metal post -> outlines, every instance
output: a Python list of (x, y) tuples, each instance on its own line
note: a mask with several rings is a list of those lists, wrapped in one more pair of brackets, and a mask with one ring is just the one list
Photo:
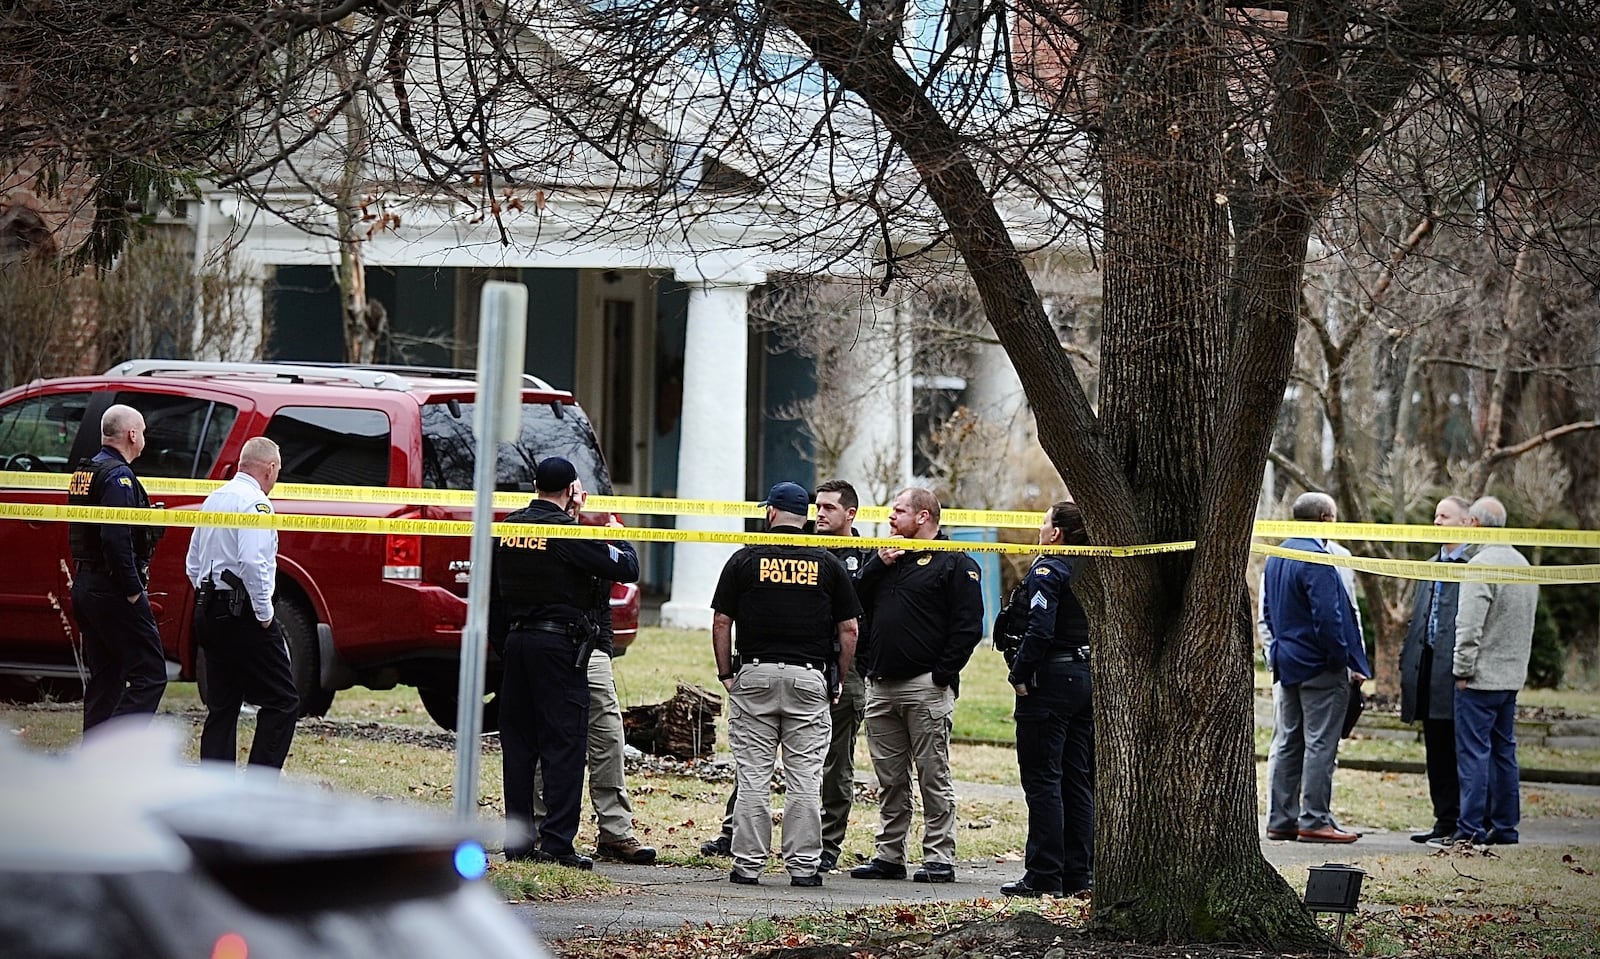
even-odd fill
[(481, 295), (476, 398), (473, 423), (476, 441), (474, 481), (475, 497), (470, 553), (472, 575), (469, 580), (467, 617), (462, 634), (459, 674), (454, 809), (457, 818), (466, 822), (476, 821), (477, 787), (481, 758), (482, 708), (486, 669), (489, 592), (494, 542), (492, 531), (499, 442), (517, 440), (520, 428), (520, 390), (525, 338), (527, 290), (521, 283), (487, 282)]

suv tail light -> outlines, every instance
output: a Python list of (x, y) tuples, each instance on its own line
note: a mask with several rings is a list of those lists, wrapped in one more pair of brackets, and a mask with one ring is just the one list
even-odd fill
[[(422, 537), (418, 535), (385, 535), (383, 575), (384, 580), (410, 580), (414, 581), (422, 579)], [(411, 510), (404, 517), (409, 518), (416, 516), (419, 511)]]

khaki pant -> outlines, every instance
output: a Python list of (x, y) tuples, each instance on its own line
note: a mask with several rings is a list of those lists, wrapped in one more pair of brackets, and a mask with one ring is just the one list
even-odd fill
[(864, 682), (858, 670), (853, 667), (844, 679), (839, 703), (832, 705), (830, 711), (832, 732), (823, 772), (821, 797), (823, 851), (837, 858), (840, 854), (853, 802), (854, 788), (854, 754), (857, 734), (864, 717), (866, 694)]
[(955, 700), (953, 689), (936, 687), (929, 672), (907, 680), (876, 680), (869, 683), (865, 719), (869, 748), (880, 791), (880, 827), (876, 839), (876, 859), (903, 865), (907, 860), (907, 842), (913, 811), (911, 779), (914, 766), (923, 803), (924, 815), (923, 853), (925, 862), (955, 864), (955, 794), (949, 761), (949, 746)]
[[(620, 707), (615, 691), (611, 658), (599, 650), (590, 656), (587, 678), (590, 700), (587, 739), (587, 761), (590, 799), (598, 824), (598, 843), (620, 843), (633, 836), (633, 808), (626, 788), (624, 761), (624, 729)], [(545, 811), (538, 797), (542, 794), (542, 779), (536, 786), (534, 809), (535, 817), (542, 818)]]
[(766, 865), (771, 843), (770, 787), (778, 752), (782, 748), (786, 791), (782, 830), (782, 855), (791, 877), (817, 874), (822, 846), (820, 788), (822, 769), (830, 738), (829, 694), (822, 672), (805, 667), (780, 664), (750, 664), (740, 669), (730, 693), (729, 737), (736, 764), (737, 787), (732, 848), (734, 871), (746, 877), (757, 877)]

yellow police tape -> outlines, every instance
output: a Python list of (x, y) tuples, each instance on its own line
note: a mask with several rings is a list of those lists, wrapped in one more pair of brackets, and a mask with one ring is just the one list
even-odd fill
[[(151, 509), (0, 503), (0, 519), (35, 521), (88, 522), (173, 527), (211, 526), (235, 528), (269, 528), (284, 531), (431, 536), (470, 536), (473, 526), (472, 521), (311, 515), (290, 513), (222, 513), (185, 509)], [(805, 545), (835, 548), (842, 546), (840, 537), (718, 530), (528, 524), (499, 522), (493, 525), (494, 535), (655, 542), (696, 542), (732, 545)], [(1125, 547), (1081, 546), (1043, 548), (1027, 544), (941, 540), (916, 541), (917, 549), (987, 553), (1037, 553), (1042, 551), (1078, 555), (1125, 557), (1193, 549), (1194, 542)], [(852, 547), (904, 549), (909, 543), (906, 539), (883, 537), (852, 537), (847, 542)]]
[[(470, 536), (471, 521), (325, 516), (294, 513), (265, 515), (209, 514), (191, 510), (156, 511), (0, 503), (0, 518), (174, 526), (212, 525), (320, 532), (441, 536)], [(1422, 543), (1456, 542), (1600, 548), (1600, 532), (1594, 531), (1275, 521), (1256, 522), (1256, 537), (1310, 536), (1316, 538)], [(1360, 557), (1338, 557), (1255, 544), (1251, 551), (1403, 578), (1452, 581), (1566, 583), (1600, 582), (1600, 566), (1526, 567), (1485, 567)], [(728, 545), (783, 544), (838, 547), (838, 538), (738, 531), (630, 527), (620, 534), (603, 527), (546, 526), (496, 523), (496, 534), (595, 539), (625, 538), (642, 542), (702, 542)], [(415, 488), (339, 487), (283, 483), (274, 488), (276, 501), (365, 503), (407, 506), (472, 507), (475, 495), (472, 491)], [(757, 503), (667, 498), (594, 495), (585, 506), (594, 512), (741, 519), (761, 518), (765, 510)], [(1118, 557), (1142, 556), (1193, 549), (1193, 541), (1125, 546), (1041, 547), (1031, 544), (935, 540), (917, 544), (931, 550), (1008, 554), (1050, 553)], [(1039, 512), (946, 509), (941, 518), (945, 526), (1037, 527)], [(63, 491), (70, 474), (0, 471), (0, 488)], [(222, 484), (218, 481), (152, 477), (143, 483), (153, 495), (204, 496)], [(527, 505), (529, 494), (500, 492), (494, 495), (495, 507), (510, 510)], [(851, 546), (903, 548), (907, 542), (897, 538), (852, 537)], [(856, 516), (862, 522), (881, 522), (889, 513), (886, 507), (863, 507)]]
[(1472, 582), (1505, 584), (1514, 583), (1530, 583), (1544, 585), (1581, 584), (1600, 582), (1600, 565), (1544, 566), (1502, 566), (1461, 563), (1397, 560), (1315, 553), (1255, 543), (1250, 550), (1257, 555), (1281, 557), (1399, 578), (1429, 581)]
[[(308, 501), (473, 508), (476, 494), (470, 490), (349, 486), (341, 487), (280, 482), (274, 490), (274, 500)], [(591, 494), (586, 507), (590, 511), (635, 515), (673, 515), (750, 519), (763, 519), (766, 510), (756, 502), (725, 501)], [(1037, 511), (1010, 511), (947, 509), (941, 514), (944, 525), (1037, 529), (1042, 514)], [(0, 488), (65, 491), (70, 474), (39, 472), (0, 471)], [(151, 477), (140, 479), (149, 494), (206, 496), (223, 481)], [(496, 492), (493, 502), (498, 509), (517, 509), (529, 503), (530, 493)], [(888, 518), (888, 506), (864, 506), (857, 513), (859, 522), (883, 522)]]

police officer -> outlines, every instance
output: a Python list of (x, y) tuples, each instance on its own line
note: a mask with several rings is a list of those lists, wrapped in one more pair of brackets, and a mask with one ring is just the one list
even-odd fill
[[(299, 707), (288, 648), (275, 617), (273, 604), (278, 538), (276, 529), (202, 526), (195, 529), (186, 558), (186, 573), (196, 588), (195, 634), (206, 655), (207, 711), (199, 747), (202, 760), (236, 761), (238, 715), (246, 700), (258, 706), (255, 735), (248, 764), (281, 770), (289, 752)], [(206, 497), (200, 509), (207, 512), (273, 514), (269, 498), (282, 466), (278, 445), (266, 437), (253, 437), (242, 446), (236, 475)]]
[[(163, 532), (156, 527), (93, 523), (71, 523), (68, 540), (75, 568), (72, 589), (73, 610), (84, 644), (84, 659), (90, 675), (85, 685), (83, 728), (85, 732), (116, 715), (155, 713), (166, 686), (165, 656), (147, 593), (149, 564), (156, 544)], [(139, 411), (119, 403), (106, 409), (100, 424), (102, 447), (95, 456), (79, 465), (69, 481), (68, 505), (126, 508), (150, 508), (149, 498), (130, 466), (145, 448), (145, 422)]]
[[(1023, 878), (1000, 886), (1006, 896), (1063, 895), (1092, 887), (1095, 768), (1088, 629), (1086, 613), (1069, 588), (1077, 562), (1060, 554), (1039, 556), (1015, 591), (1002, 616), (1005, 632), (1021, 642), (1007, 654), (1008, 680), (1015, 690), (1016, 754), (1028, 812)], [(1081, 514), (1075, 503), (1059, 502), (1046, 512), (1038, 533), (1040, 545), (1084, 544), (1088, 542)]]
[(895, 496), (888, 521), (893, 535), (907, 539), (905, 548), (883, 548), (868, 559), (857, 585), (869, 619), (868, 656), (864, 671), (869, 683), (865, 718), (870, 752), (880, 788), (880, 822), (875, 859), (852, 870), (852, 877), (867, 879), (905, 879), (908, 837), (912, 815), (911, 778), (915, 766), (924, 808), (923, 865), (911, 878), (923, 883), (955, 882), (955, 793), (949, 763), (949, 743), (959, 675), (984, 632), (980, 574), (974, 561), (962, 552), (922, 549), (916, 541), (933, 539), (939, 535), (940, 503), (927, 489), (909, 488)]
[[(517, 534), (500, 537), (495, 552), (491, 597), (506, 622), (503, 680), (499, 698), (505, 800), (508, 828), (527, 830), (534, 821), (535, 769), (541, 768), (544, 814), (536, 837), (506, 842), (507, 860), (531, 859), (591, 870), (593, 861), (574, 850), (584, 772), (589, 706), (588, 665), (601, 631), (594, 612), (608, 600), (611, 582), (635, 582), (639, 574), (638, 558), (631, 544)], [(508, 516), (507, 523), (573, 525), (588, 496), (572, 464), (563, 457), (548, 457), (535, 467), (536, 497), (527, 507)], [(608, 526), (621, 527), (613, 517)]]
[[(858, 620), (858, 643), (851, 669), (842, 675), (840, 696), (830, 705), (831, 736), (822, 774), (822, 850), (819, 870), (829, 873), (836, 868), (853, 803), (854, 785), (854, 751), (865, 708), (865, 684), (860, 668), (864, 653), (859, 640), (866, 632), (864, 616)], [(817, 512), (815, 534), (853, 538), (859, 534), (852, 525), (860, 503), (853, 485), (839, 478), (818, 485), (815, 497)], [(721, 835), (701, 844), (701, 854), (710, 857), (731, 855), (737, 785), (729, 794)], [(828, 549), (845, 564), (853, 584), (871, 550), (848, 545)]]
[[(854, 656), (859, 605), (844, 564), (823, 548), (796, 546), (753, 546), (740, 549), (726, 562), (713, 597), (713, 648), (720, 679), (730, 694), (729, 736), (736, 764), (737, 790), (730, 882), (755, 886), (767, 860), (771, 839), (770, 788), (778, 751), (782, 747), (786, 787), (782, 850), (792, 886), (822, 886), (819, 864), (821, 853), (820, 777), (830, 737), (829, 706), (840, 694), (826, 679), (834, 667), (840, 676), (848, 674)], [(769, 532), (802, 534), (810, 503), (805, 488), (788, 482), (775, 484), (764, 504)], [(737, 657), (732, 639), (737, 632)]]
[[(850, 669), (842, 673), (841, 691), (830, 712), (832, 732), (823, 772), (821, 797), (823, 850), (821, 860), (821, 871), (830, 872), (836, 868), (847, 829), (854, 793), (854, 755), (858, 733), (864, 717), (866, 690), (860, 667), (865, 652), (861, 640), (867, 633), (866, 619), (863, 615), (858, 621), (859, 626), (856, 653)], [(834, 479), (818, 485), (815, 496), (817, 511), (816, 534), (844, 537), (859, 536), (852, 524), (860, 504), (854, 486), (844, 480)], [(829, 549), (843, 563), (854, 584), (872, 551), (864, 548), (847, 545)]]
[[(587, 761), (589, 796), (597, 825), (596, 858), (639, 865), (653, 864), (657, 850), (640, 842), (634, 831), (633, 818), (634, 811), (625, 776), (625, 729), (619, 701), (616, 695), (613, 670), (614, 636), (608, 596), (606, 601), (593, 611), (600, 633), (594, 653), (590, 656), (587, 677), (589, 696), (587, 742)], [(535, 824), (541, 822), (546, 812), (542, 802), (542, 773), (536, 773), (533, 812)]]

